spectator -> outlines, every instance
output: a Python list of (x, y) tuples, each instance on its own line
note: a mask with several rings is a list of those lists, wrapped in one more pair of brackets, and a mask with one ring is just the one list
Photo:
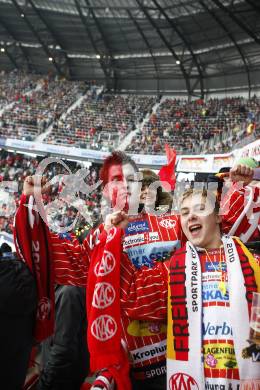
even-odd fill
[(38, 388), (40, 390), (79, 390), (85, 378), (89, 368), (89, 360), (86, 342), (86, 320), (85, 289), (80, 287), (70, 286), (56, 286), (55, 291), (55, 304), (56, 308), (55, 321), (55, 331), (53, 335), (43, 343), (43, 369), (41, 373)]
[[(214, 195), (203, 191), (189, 190), (184, 193), (180, 201), (181, 225), (184, 233), (188, 240), (185, 246), (175, 253), (168, 264), (157, 264), (154, 268), (135, 270), (128, 259), (117, 255), (117, 261), (121, 262), (121, 303), (131, 318), (141, 318), (148, 321), (152, 318), (164, 320), (168, 314), (167, 382), (173, 388), (177, 386), (185, 387), (192, 385), (199, 389), (206, 389), (213, 386), (250, 388), (260, 385), (259, 359), (252, 359), (257, 353), (257, 346), (253, 344), (248, 347), (250, 304), (252, 300), (252, 292), (260, 292), (259, 263), (239, 240), (226, 236), (222, 237), (220, 227), (219, 205)], [(114, 249), (120, 242), (121, 233), (119, 228), (108, 248), (115, 255)], [(104, 243), (100, 254), (107, 248)], [(247, 269), (251, 270), (249, 275)]]
[(0, 381), (1, 385), (8, 389), (21, 389), (25, 380), (28, 365), (33, 344), (33, 331), (35, 324), (36, 317), (37, 295), (34, 277), (27, 266), (17, 258), (15, 254), (11, 252), (11, 248), (5, 243), (1, 245), (0, 254), (0, 341), (1, 345), (0, 364)]

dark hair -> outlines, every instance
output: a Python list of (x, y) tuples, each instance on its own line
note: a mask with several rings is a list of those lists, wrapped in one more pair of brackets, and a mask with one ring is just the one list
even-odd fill
[(5, 242), (1, 245), (0, 250), (2, 254), (4, 253), (11, 252), (12, 252), (12, 249), (10, 245), (9, 245)]
[(128, 163), (131, 164), (135, 171), (138, 172), (138, 168), (136, 164), (130, 156), (121, 151), (115, 151), (105, 159), (103, 165), (100, 170), (99, 175), (99, 176), (105, 186), (108, 182), (108, 176), (110, 167), (114, 165), (120, 165), (118, 164), (124, 165)]

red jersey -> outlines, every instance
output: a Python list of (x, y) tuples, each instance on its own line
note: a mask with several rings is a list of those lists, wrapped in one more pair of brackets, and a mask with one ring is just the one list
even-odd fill
[[(149, 289), (145, 289), (140, 299), (143, 303), (137, 311), (135, 307), (131, 307), (131, 295), (127, 295), (127, 307), (122, 306), (122, 320), (124, 340), (131, 356), (133, 366), (136, 370), (136, 376), (140, 378), (148, 378), (165, 373), (166, 331), (166, 317), (148, 316), (155, 311), (151, 306), (151, 295), (155, 293), (163, 281), (159, 273), (157, 279)], [(155, 216), (142, 214), (131, 218), (125, 232), (123, 243), (123, 249), (136, 268), (151, 268), (159, 261), (164, 261), (170, 258), (173, 252), (183, 244), (185, 240), (182, 232), (178, 215), (169, 215)], [(99, 235), (103, 229), (103, 225), (89, 234), (81, 246), (72, 234), (55, 234), (51, 233), (52, 257), (55, 278), (55, 282), (59, 284), (67, 284), (81, 286), (86, 286), (87, 272), (92, 250), (99, 241)], [(243, 188), (241, 191), (232, 191), (228, 198), (229, 202), (227, 212), (223, 217), (222, 227), (225, 233), (229, 232), (233, 224), (240, 219), (237, 229), (241, 228), (242, 233), (248, 216), (239, 217), (243, 214), (245, 197)], [(122, 288), (122, 295), (127, 289), (127, 283), (131, 281), (131, 274), (129, 271), (129, 280), (125, 279)], [(160, 306), (160, 301), (156, 302), (156, 311), (163, 312), (165, 308)], [(162, 265), (164, 277), (167, 264)], [(19, 207), (24, 207), (23, 202)], [(150, 318), (146, 322), (145, 318)]]
[(247, 186), (239, 190), (234, 189), (230, 196), (226, 196), (221, 205), (222, 210), (227, 214), (224, 217), (224, 223), (222, 229), (223, 232), (230, 235), (239, 237), (244, 243), (251, 241), (255, 241), (260, 239), (260, 187)]
[[(177, 215), (166, 214), (161, 216), (149, 215), (145, 213), (140, 213), (139, 215), (131, 217), (127, 227), (124, 232), (123, 245), (123, 250), (128, 256), (135, 268), (152, 268), (158, 261), (163, 262), (171, 257), (175, 250), (179, 248), (184, 238)], [(130, 318), (122, 309), (122, 324), (124, 339), (129, 352), (134, 370), (133, 374), (138, 379), (151, 378), (156, 375), (162, 375), (166, 373), (166, 348), (167, 330), (166, 321), (158, 322), (158, 320), (150, 321), (143, 321), (142, 319)], [(154, 284), (152, 289), (157, 289), (161, 282)], [(146, 297), (150, 296), (151, 291), (147, 291)]]

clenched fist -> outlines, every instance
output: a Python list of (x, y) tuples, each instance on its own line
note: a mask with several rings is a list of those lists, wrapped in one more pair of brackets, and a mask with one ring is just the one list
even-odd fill
[(123, 229), (127, 227), (129, 219), (127, 214), (123, 211), (117, 211), (117, 212), (107, 215), (105, 221), (104, 228), (107, 232), (113, 227), (118, 227), (123, 228)]
[(35, 189), (39, 189), (40, 186), (41, 188), (41, 192), (44, 193), (48, 193), (50, 189), (50, 187), (47, 183), (47, 181), (46, 177), (37, 176), (33, 175), (35, 176), (27, 176), (25, 179), (23, 187), (23, 193), (27, 196), (34, 195)]
[(234, 182), (242, 182), (244, 186), (248, 185), (252, 181), (254, 173), (254, 170), (251, 168), (244, 165), (237, 165), (230, 170), (230, 179)]

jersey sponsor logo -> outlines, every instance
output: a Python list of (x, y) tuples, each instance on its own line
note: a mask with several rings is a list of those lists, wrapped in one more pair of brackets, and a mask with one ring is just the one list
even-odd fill
[(145, 239), (144, 234), (135, 234), (137, 235), (128, 236), (130, 237), (125, 237), (123, 244), (124, 247), (132, 246), (133, 245), (137, 245), (141, 244), (145, 242)]
[(150, 230), (149, 226), (148, 221), (144, 220), (143, 221), (139, 221), (129, 222), (129, 223), (126, 229), (125, 228), (125, 233), (128, 234), (142, 233), (145, 232), (150, 231)]
[(142, 362), (148, 360), (152, 358), (161, 356), (165, 356), (166, 352), (166, 340), (159, 343), (154, 344), (137, 349), (130, 352), (133, 360), (136, 363)]
[(47, 297), (43, 297), (38, 303), (37, 312), (37, 319), (41, 321), (43, 321), (48, 318), (51, 310), (51, 302)]
[(208, 324), (203, 323), (202, 326), (202, 330), (203, 336), (208, 336), (206, 335), (215, 336), (226, 336), (233, 335), (232, 328), (225, 322), (224, 322), (220, 325), (213, 325), (209, 322), (206, 323)]
[(202, 282), (207, 282), (220, 281), (221, 279), (221, 272), (209, 272), (211, 273), (207, 272), (209, 273), (202, 273)]
[(173, 229), (176, 225), (176, 220), (166, 219), (163, 220), (159, 222), (160, 223), (158, 224), (164, 228), (169, 229)]
[(203, 286), (203, 288), (202, 295), (204, 303), (206, 301), (229, 301), (229, 295), (227, 291), (224, 295), (219, 289), (218, 291), (218, 284), (214, 283), (212, 285), (212, 283), (207, 286)]
[(231, 340), (227, 340), (223, 341), (208, 343), (207, 339), (207, 343), (203, 343), (203, 353), (204, 357), (205, 367), (209, 367), (213, 369), (219, 370), (219, 369), (227, 371), (231, 369), (233, 370), (238, 368), (235, 353), (234, 346)]
[(112, 272), (115, 266), (115, 259), (112, 253), (108, 251), (105, 250), (102, 258), (100, 262), (97, 263), (94, 269), (95, 275), (98, 276), (104, 276)]
[(199, 387), (197, 383), (193, 377), (187, 374), (183, 373), (174, 373), (176, 374), (172, 375), (169, 381), (169, 386), (170, 390), (184, 390), (182, 389), (191, 390), (199, 390)]
[(152, 336), (156, 334), (166, 334), (167, 330), (167, 328), (166, 324), (163, 324), (159, 322), (151, 322), (134, 320), (128, 325), (127, 330), (128, 334), (132, 336), (137, 337)]
[(102, 315), (100, 316), (94, 320), (91, 326), (91, 333), (94, 337), (100, 341), (105, 341), (113, 337), (116, 333), (117, 329), (117, 325), (115, 321), (112, 316), (106, 315)]
[(132, 257), (131, 260), (133, 264), (136, 268), (139, 268), (143, 266), (149, 267), (153, 267), (155, 261), (160, 261), (165, 260), (169, 257), (170, 257), (171, 252), (167, 251), (157, 251), (159, 252), (152, 253), (148, 256), (144, 255), (142, 256)]
[(212, 262), (213, 263), (206, 262), (205, 265), (205, 271), (218, 271), (227, 272), (227, 267), (226, 263)]
[(149, 234), (149, 240), (152, 241), (159, 241), (160, 239), (159, 237), (159, 233), (157, 232), (152, 232), (150, 233)]
[(101, 309), (105, 308), (109, 306), (114, 302), (116, 294), (114, 289), (112, 285), (109, 283), (104, 282), (102, 283), (98, 283), (95, 285), (95, 289), (93, 295), (92, 305), (97, 308)]

